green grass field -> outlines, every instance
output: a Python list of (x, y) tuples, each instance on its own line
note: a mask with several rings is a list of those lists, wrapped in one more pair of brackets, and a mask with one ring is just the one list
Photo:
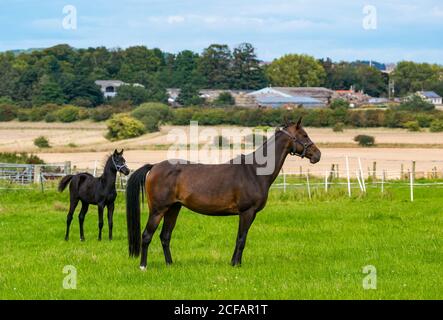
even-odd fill
[[(272, 191), (266, 208), (259, 213), (250, 231), (241, 267), (233, 268), (229, 263), (234, 248), (238, 217), (209, 217), (182, 210), (170, 245), (175, 264), (166, 267), (157, 231), (151, 246), (147, 272), (141, 272), (138, 268), (139, 259), (128, 259), (123, 194), (119, 194), (115, 218), (115, 239), (97, 242), (97, 215), (95, 207), (91, 207), (85, 222), (86, 242), (79, 242), (77, 213), (71, 229), (71, 241), (63, 241), (68, 200), (68, 193), (59, 194), (54, 191), (24, 190), (0, 190), (0, 299), (443, 299), (443, 252), (442, 247), (443, 225), (443, 189), (422, 187), (416, 189), (415, 202), (408, 201), (408, 189), (391, 187), (383, 197), (378, 190), (369, 189), (367, 196), (348, 199), (342, 190), (325, 195), (314, 191), (312, 201), (290, 189), (285, 194), (277, 190)], [(67, 290), (62, 288), (64, 265), (74, 265), (77, 270), (77, 290)], [(362, 285), (365, 275), (362, 271), (365, 265), (374, 265), (377, 270), (377, 290), (365, 290)], [(146, 223), (146, 212), (141, 223)]]

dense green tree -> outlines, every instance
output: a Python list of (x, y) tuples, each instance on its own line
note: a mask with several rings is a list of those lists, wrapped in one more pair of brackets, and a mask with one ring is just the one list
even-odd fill
[(326, 77), (324, 85), (329, 88), (336, 90), (346, 90), (352, 87), (356, 90), (361, 90), (372, 96), (378, 97), (386, 94), (387, 86), (387, 80), (377, 68), (367, 65), (368, 64), (341, 62), (334, 65), (329, 58), (326, 60), (320, 60), (326, 72)]
[(415, 94), (414, 94), (403, 102), (402, 102), (398, 108), (399, 110), (412, 111), (416, 112), (421, 111), (431, 111), (435, 109), (435, 106), (431, 103), (426, 101), (419, 96)]
[(395, 82), (395, 89), (397, 94), (401, 96), (414, 92), (422, 90), (432, 90), (436, 83), (442, 81), (443, 77), (443, 67), (438, 65), (425, 63), (418, 63), (407, 61), (403, 61), (398, 63), (392, 75), (392, 78)]
[(19, 72), (13, 67), (14, 61), (14, 57), (12, 53), (0, 53), (0, 97), (7, 97), (14, 98), (14, 87), (19, 77)]
[(314, 57), (307, 55), (289, 54), (273, 61), (266, 69), (266, 73), (272, 86), (286, 86), (290, 87), (307, 86), (311, 87), (320, 86), (323, 82), (326, 75), (323, 67)]
[(265, 87), (267, 83), (266, 77), (264, 71), (261, 67), (253, 46), (249, 43), (243, 43), (236, 47), (233, 52), (232, 73), (232, 78), (231, 89), (259, 89)]
[(39, 81), (39, 82), (35, 88), (33, 95), (33, 103), (38, 106), (48, 103), (62, 104), (66, 103), (66, 97), (61, 87), (55, 80), (48, 76), (43, 76)]
[(199, 88), (195, 86), (192, 84), (187, 84), (182, 87), (178, 96), (176, 100), (176, 102), (183, 106), (200, 105), (204, 103), (204, 99), (200, 97), (199, 92)]
[(115, 102), (126, 101), (130, 101), (132, 105), (140, 105), (141, 103), (148, 102), (150, 99), (149, 93), (147, 89), (141, 86), (137, 85), (123, 85), (117, 88), (117, 96), (113, 99), (115, 104)]
[(231, 81), (231, 67), (232, 53), (227, 45), (213, 44), (206, 48), (203, 52), (199, 60), (198, 64), (199, 70), (206, 80), (206, 84), (207, 88), (220, 89), (227, 89), (231, 87), (230, 83)]

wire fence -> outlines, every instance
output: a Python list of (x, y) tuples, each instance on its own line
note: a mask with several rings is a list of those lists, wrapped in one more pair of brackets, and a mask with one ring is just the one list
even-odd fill
[[(332, 164), (329, 170), (313, 170), (300, 168), (300, 170), (286, 170), (282, 169), (271, 188), (286, 193), (303, 190), (310, 199), (314, 192), (322, 192), (326, 194), (337, 189), (344, 190), (343, 194), (351, 197), (357, 194), (361, 195), (377, 189), (382, 193), (386, 192), (389, 188), (408, 188), (409, 200), (414, 201), (415, 189), (424, 187), (443, 188), (443, 172), (438, 171), (436, 167), (429, 171), (415, 171), (416, 165), (413, 160), (407, 169), (391, 170), (377, 169), (375, 163), (373, 168), (363, 168), (361, 158), (344, 157), (344, 165)], [(97, 177), (102, 174), (102, 170), (96, 160), (91, 168), (86, 170), (72, 169), (70, 162), (46, 164), (42, 165), (16, 164), (10, 164), (0, 163), (0, 189), (31, 189), (38, 185), (42, 191), (56, 189), (59, 179), (68, 174), (74, 174), (82, 172), (87, 172)], [(124, 192), (129, 176), (118, 174), (116, 182), (117, 191)], [(350, 164), (352, 159), (355, 163), (352, 170)]]

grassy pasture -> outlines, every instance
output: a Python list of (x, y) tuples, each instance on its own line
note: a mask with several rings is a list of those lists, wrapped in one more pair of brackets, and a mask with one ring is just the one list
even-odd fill
[[(195, 214), (185, 209), (181, 211), (171, 243), (174, 265), (165, 266), (158, 230), (150, 247), (147, 272), (138, 271), (139, 260), (128, 259), (123, 194), (119, 195), (115, 214), (114, 241), (97, 241), (97, 215), (95, 207), (91, 207), (85, 222), (86, 242), (80, 242), (77, 212), (71, 228), (71, 241), (63, 241), (68, 200), (68, 193), (60, 194), (50, 190), (0, 190), (0, 299), (258, 299), (443, 299), (443, 189), (422, 187), (416, 189), (415, 203), (408, 202), (408, 188), (391, 186), (383, 196), (376, 190), (370, 189), (365, 197), (357, 195), (350, 199), (343, 195), (345, 190), (331, 190), (327, 196), (320, 190), (314, 190), (312, 201), (290, 189), (285, 194), (280, 190), (272, 191), (266, 208), (258, 214), (249, 234), (242, 267), (234, 268), (228, 265), (234, 248), (238, 217), (208, 217)], [(364, 290), (361, 283), (366, 275), (361, 271), (365, 265), (374, 265), (377, 269), (377, 290)], [(77, 290), (67, 290), (62, 288), (64, 265), (74, 265), (77, 270)], [(146, 212), (141, 223), (146, 223)], [(106, 222), (104, 231), (107, 236)]]

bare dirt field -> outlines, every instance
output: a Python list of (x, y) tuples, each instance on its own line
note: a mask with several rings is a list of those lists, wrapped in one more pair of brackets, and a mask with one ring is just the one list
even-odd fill
[[(181, 130), (189, 135), (189, 127), (163, 126), (161, 132), (148, 134), (137, 138), (115, 142), (111, 142), (105, 139), (106, 127), (104, 123), (96, 123), (85, 121), (68, 124), (52, 123), (31, 123), (15, 122), (0, 123), (0, 152), (29, 152), (36, 153), (47, 162), (54, 162), (71, 161), (77, 168), (86, 169), (92, 169), (96, 164), (100, 167), (107, 154), (115, 148), (125, 148), (127, 161), (135, 168), (145, 163), (155, 163), (172, 157), (167, 146), (174, 141), (168, 139), (168, 134), (173, 130)], [(443, 133), (417, 132), (411, 132), (401, 129), (373, 128), (357, 129), (348, 129), (341, 133), (335, 133), (329, 128), (306, 128), (310, 136), (322, 149), (322, 161), (314, 166), (309, 164), (307, 160), (301, 160), (296, 157), (289, 157), (284, 168), (287, 172), (299, 172), (301, 165), (303, 171), (309, 170), (313, 173), (320, 174), (330, 169), (332, 164), (338, 164), (341, 172), (345, 167), (345, 157), (349, 155), (351, 175), (358, 169), (358, 158), (360, 157), (364, 172), (371, 167), (376, 160), (378, 171), (387, 170), (388, 174), (399, 175), (402, 163), (406, 172), (411, 166), (412, 160), (417, 162), (417, 171), (431, 171), (436, 166), (438, 171), (443, 171)], [(366, 148), (359, 148), (352, 139), (359, 134), (366, 134), (374, 136), (378, 147)], [(39, 136), (46, 136), (53, 148), (40, 150), (33, 145), (33, 140)], [(218, 161), (226, 160), (248, 150), (223, 150)], [(208, 127), (200, 126), (199, 133), (214, 129), (223, 135), (222, 130), (235, 129), (243, 129), (232, 127)], [(203, 157), (197, 160), (203, 162), (217, 162), (213, 159)], [(199, 143), (208, 143), (203, 134), (199, 135)], [(193, 160), (191, 153), (178, 155)]]

